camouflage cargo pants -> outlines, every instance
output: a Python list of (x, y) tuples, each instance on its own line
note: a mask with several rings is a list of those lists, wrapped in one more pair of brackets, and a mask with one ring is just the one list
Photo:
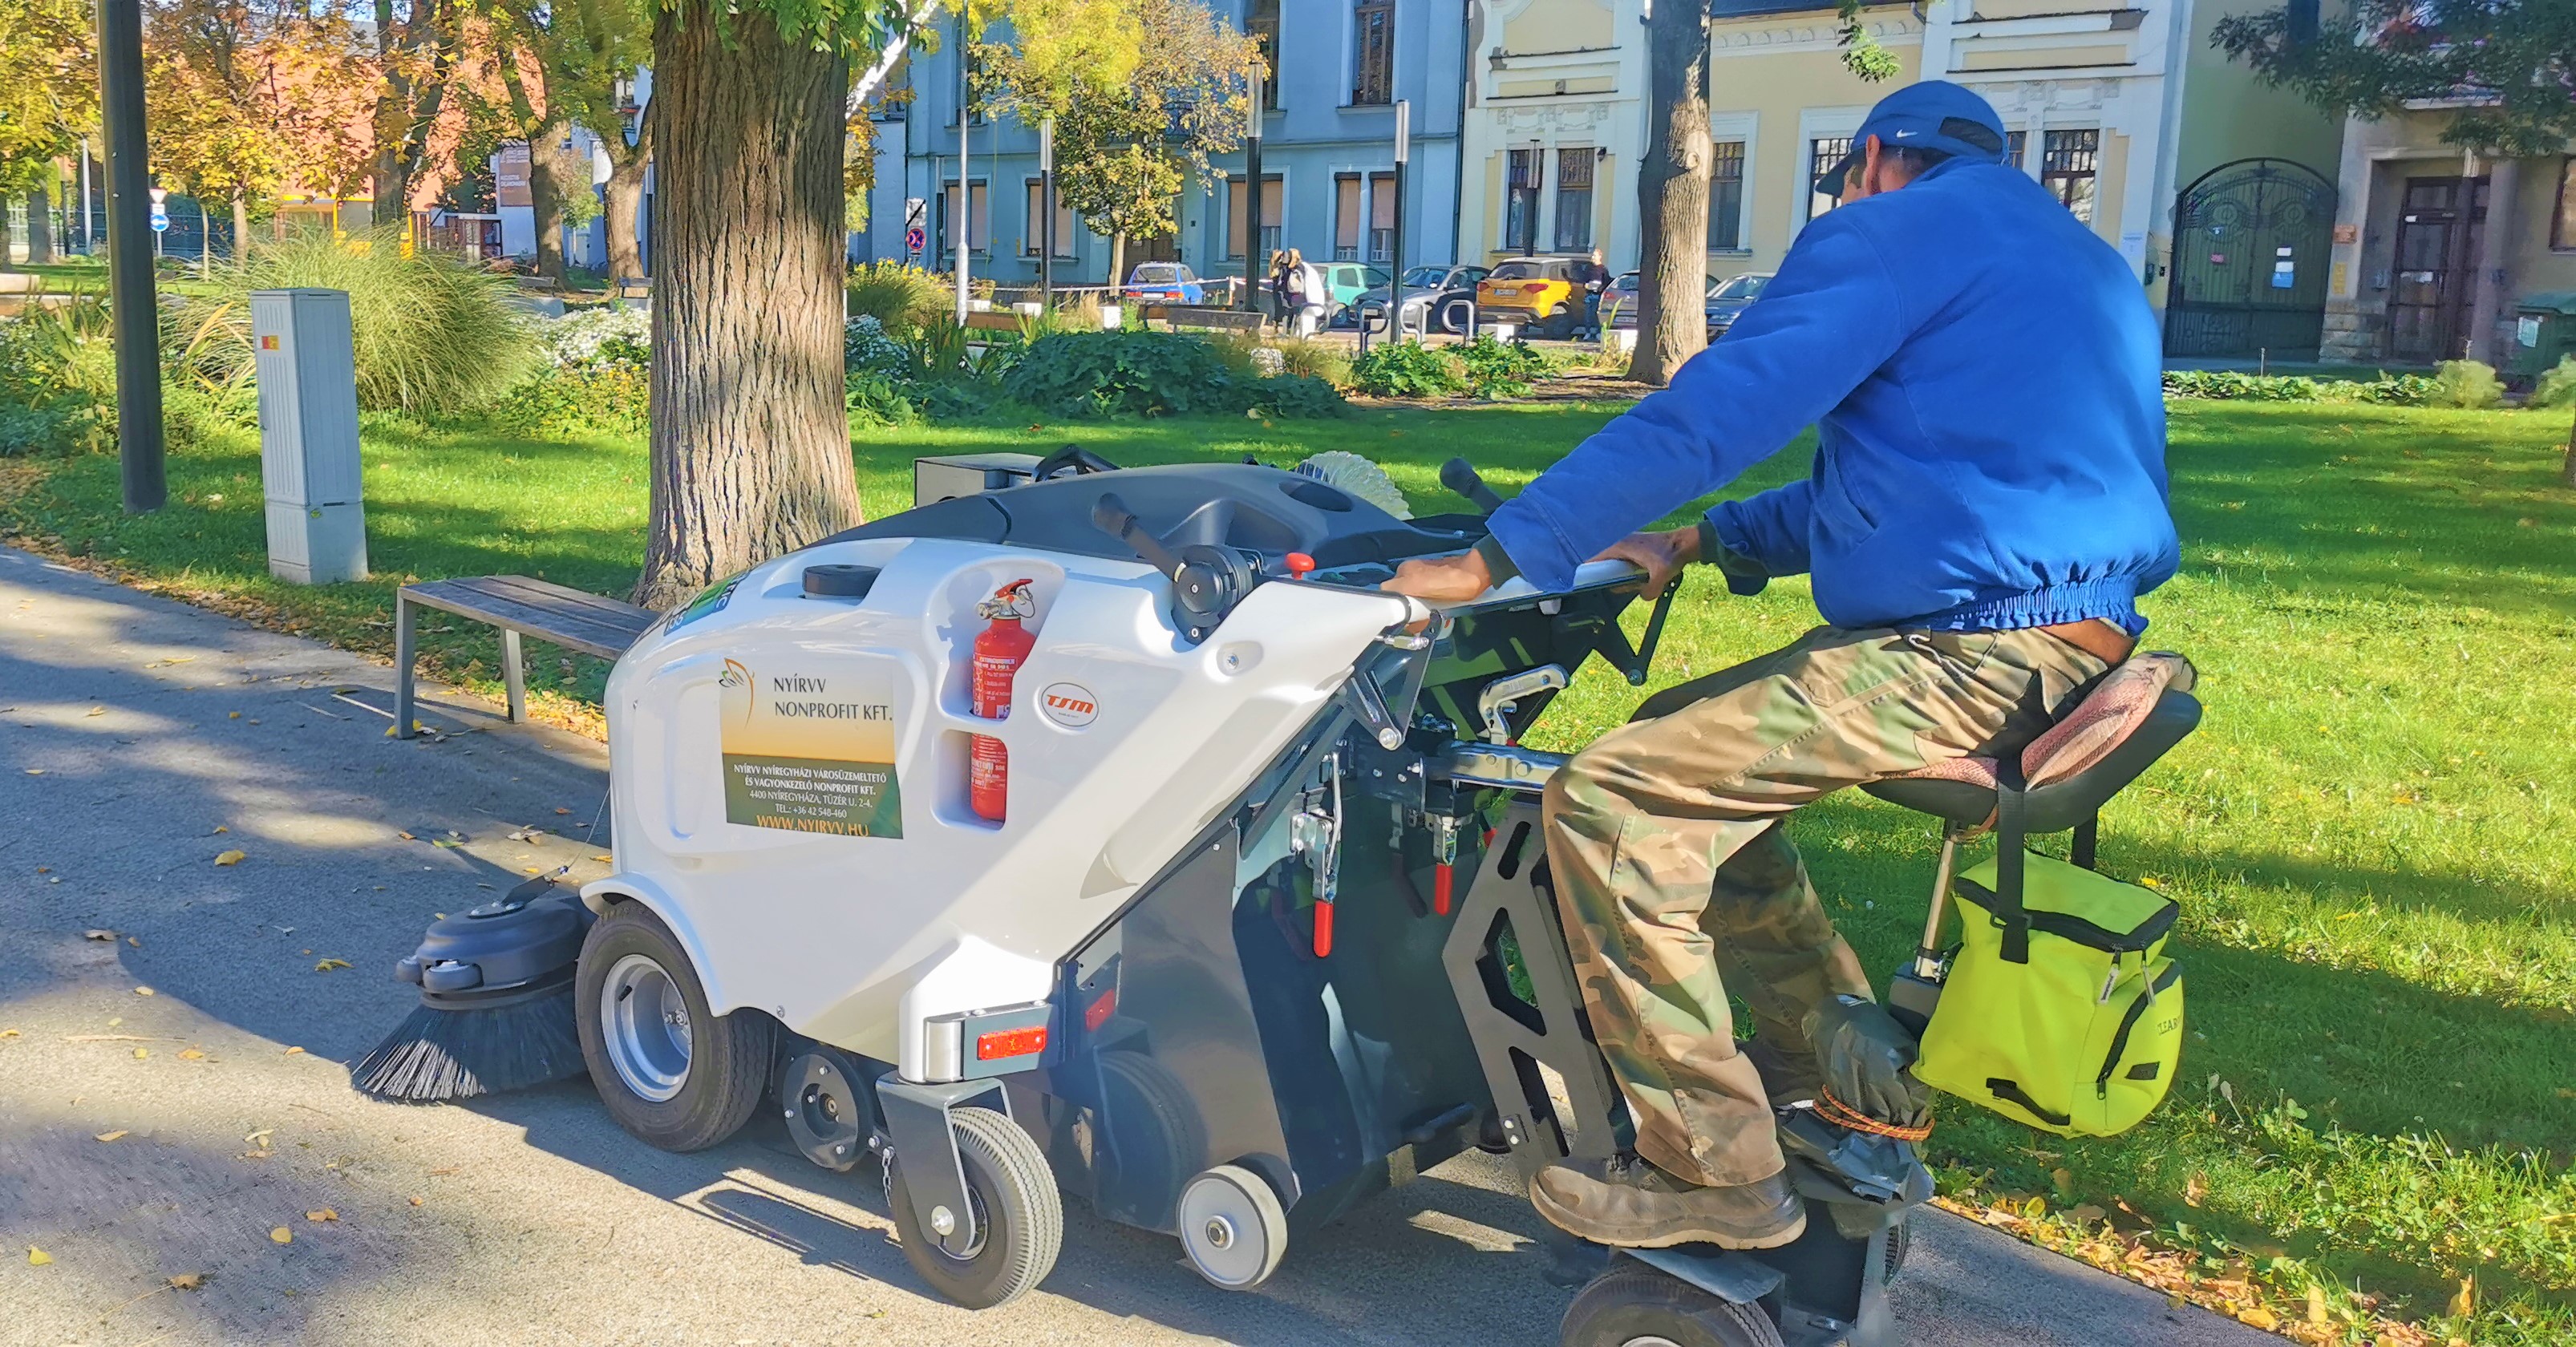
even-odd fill
[(1807, 1009), (1835, 993), (1872, 994), (1865, 974), (1821, 906), (1781, 822), (1789, 811), (1835, 790), (2033, 738), (2109, 665), (2045, 631), (1957, 633), (1821, 627), (1784, 649), (1650, 697), (1632, 722), (1578, 753), (1548, 782), (1543, 801), (1545, 835), (1559, 906), (1593, 1029), (1636, 1120), (1638, 1152), (1668, 1173), (1706, 1185), (1746, 1184), (1784, 1166), (1763, 1084), (1737, 1044), (1728, 1002), (1729, 986), (1750, 1005), (1760, 1036), (1794, 1059), (1813, 1051), (1799, 1025)]

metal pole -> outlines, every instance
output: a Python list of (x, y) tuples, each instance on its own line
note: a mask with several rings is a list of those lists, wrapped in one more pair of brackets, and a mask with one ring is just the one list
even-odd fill
[[(1398, 100), (1395, 105), (1394, 167), (1393, 188), (1395, 199), (1390, 247), (1391, 293), (1394, 303), (1391, 316), (1392, 338), (1401, 341), (1403, 334), (1404, 294), (1403, 285), (1405, 246), (1405, 190), (1408, 172), (1410, 119), (1409, 100)], [(1426, 320), (1430, 317), (1426, 303)]]
[(971, 196), (969, 144), (969, 90), (966, 20), (961, 6), (957, 22), (958, 96), (959, 138), (959, 196), (953, 223), (956, 243), (955, 262), (955, 314), (958, 325), (964, 328), (969, 310), (969, 225), (971, 221)]
[(153, 247), (147, 244), (150, 195), (146, 135), (140, 0), (98, 0), (102, 113), (108, 151), (110, 282), (118, 392), (118, 428), (124, 508), (128, 513), (150, 513), (166, 503), (165, 449), (159, 364)]
[(79, 186), (80, 194), (80, 231), (81, 251), (86, 254), (94, 252), (94, 228), (90, 192), (91, 145), (85, 135), (80, 142)]
[(1263, 135), (1262, 82), (1257, 77), (1250, 82), (1248, 122), (1246, 130), (1246, 217), (1244, 221), (1244, 308), (1256, 313), (1260, 311), (1260, 259), (1259, 240), (1263, 213), (1261, 208), (1262, 182), (1261, 152)]
[(1534, 138), (1531, 142), (1531, 167), (1530, 204), (1525, 223), (1523, 239), (1523, 256), (1534, 256), (1541, 202), (1544, 195), (1545, 158), (1542, 141)]
[(1055, 241), (1056, 218), (1054, 164), (1054, 117), (1042, 119), (1039, 129), (1039, 148), (1041, 175), (1041, 249), (1039, 267), (1042, 312), (1051, 311), (1051, 264)]

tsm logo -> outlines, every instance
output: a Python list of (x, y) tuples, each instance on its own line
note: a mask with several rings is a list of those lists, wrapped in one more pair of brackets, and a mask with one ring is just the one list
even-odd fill
[(1098, 707), (1093, 692), (1082, 685), (1070, 682), (1058, 682), (1045, 686), (1038, 695), (1039, 711), (1050, 721), (1068, 728), (1080, 728), (1090, 725), (1097, 717)]

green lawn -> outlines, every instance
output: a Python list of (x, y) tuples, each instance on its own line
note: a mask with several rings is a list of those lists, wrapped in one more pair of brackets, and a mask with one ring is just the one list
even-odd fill
[[(2370, 1341), (2336, 1315), (2356, 1287), (2442, 1336), (2533, 1347), (2576, 1339), (2576, 763), (2576, 493), (2553, 485), (2564, 421), (2555, 415), (2176, 403), (2171, 458), (2185, 569), (2149, 603), (2152, 644), (2187, 652), (2202, 669), (2207, 727), (2121, 800), (2105, 823), (2104, 863), (2181, 898), (2191, 1034), (2176, 1094), (2149, 1124), (2118, 1140), (2059, 1142), (1952, 1103), (1933, 1141), (1948, 1188), (1974, 1205), (2039, 1198), (2053, 1213), (2099, 1211), (2187, 1257), (2213, 1286), (2251, 1278), (2295, 1321), (2313, 1282), (2329, 1323), (2289, 1325), (2314, 1341)], [(375, 584), (299, 590), (264, 577), (256, 448), (246, 437), (182, 450), (171, 462), (172, 508), (141, 520), (117, 515), (115, 463), (93, 457), (0, 471), (0, 524), (206, 602), (265, 607), (272, 622), (383, 652), (392, 579), (517, 570), (612, 594), (631, 583), (641, 550), (646, 471), (635, 441), (526, 442), (371, 418), (365, 442)], [(916, 453), (1083, 443), (1127, 464), (1256, 454), (1276, 463), (1335, 447), (1379, 458), (1422, 507), (1440, 502), (1436, 465), (1463, 452), (1508, 491), (1616, 410), (1560, 404), (1365, 413), (1340, 422), (951, 427), (864, 432), (856, 449), (863, 494), (872, 513), (907, 504)], [(1922, 819), (1857, 796), (1816, 806), (1795, 825), (1818, 882), (1872, 969), (1892, 967), (1918, 924), (1935, 839)], [(1656, 676), (1658, 687), (1783, 643), (1814, 618), (1801, 582), (1740, 601), (1698, 576), (1677, 608)], [(1640, 694), (1594, 669), (1542, 726), (1542, 745), (1569, 749), (1626, 715)], [(432, 653), (462, 675), (490, 677), (490, 638), (468, 627), (431, 636)], [(598, 693), (598, 667), (541, 660), (532, 682), (579, 698)], [(1756, 473), (1749, 490), (1804, 470), (1796, 452)], [(2449, 1315), (2463, 1277), (2475, 1278), (2469, 1319)], [(2077, 1227), (2055, 1223), (2038, 1233), (2064, 1245)]]

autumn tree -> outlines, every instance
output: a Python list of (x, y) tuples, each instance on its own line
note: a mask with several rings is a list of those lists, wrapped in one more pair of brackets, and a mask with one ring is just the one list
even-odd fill
[(1710, 167), (1713, 151), (1708, 108), (1709, 0), (1664, 0), (1646, 20), (1650, 118), (1648, 144), (1639, 169), (1638, 189), (1642, 224), (1636, 347), (1632, 354), (1630, 378), (1659, 387), (1705, 344), (1704, 303)]
[[(97, 121), (97, 85), (90, 53), (89, 7), (78, 0), (12, 0), (0, 6), (0, 204), (13, 195), (24, 195), (29, 207), (31, 260), (44, 260), (50, 246), (49, 200), (59, 176), (56, 164)], [(0, 207), (0, 262), (9, 254), (5, 207)]]
[(622, 231), (624, 275), (642, 274), (633, 221), (649, 146), (629, 146), (617, 92), (641, 64), (646, 34), (637, 13), (623, 0), (571, 0), (542, 7), (492, 0), (477, 15), (489, 28), (497, 118), (529, 147), (531, 191), (539, 273), (561, 280), (564, 274), (563, 229), (583, 225), (597, 214), (590, 159), (568, 147), (569, 130), (578, 125), (597, 135), (614, 167), (627, 170), (619, 187), (625, 211), (611, 210), (612, 268), (620, 262), (616, 240)]
[(1167, 236), (1178, 230), (1173, 206), (1185, 186), (1217, 177), (1211, 159), (1239, 147), (1252, 93), (1262, 82), (1265, 64), (1256, 39), (1234, 28), (1198, 0), (1021, 0), (1010, 9), (1010, 40), (977, 45), (978, 92), (992, 109), (1011, 112), (1026, 124), (1055, 117), (1059, 196), (1066, 208), (1079, 212), (1087, 227), (1111, 240), (1110, 281), (1123, 276), (1126, 241)]
[[(2561, 0), (2356, 0), (2322, 15), (2312, 4), (2222, 17), (2212, 32), (2213, 45), (2250, 66), (2264, 83), (2293, 90), (2308, 103), (2332, 114), (2377, 119), (2427, 99), (2451, 110), (2441, 138), (2466, 150), (2510, 158), (2562, 155), (2576, 132), (2576, 6)], [(2562, 476), (2576, 487), (2576, 432), (2572, 430)]]
[(344, 14), (329, 8), (308, 8), (294, 0), (159, 0), (147, 12), (145, 53), (154, 167), (199, 199), (231, 203), (236, 256), (246, 242), (252, 209), (290, 187), (343, 196), (365, 178), (374, 154), (373, 103), (380, 70)]

